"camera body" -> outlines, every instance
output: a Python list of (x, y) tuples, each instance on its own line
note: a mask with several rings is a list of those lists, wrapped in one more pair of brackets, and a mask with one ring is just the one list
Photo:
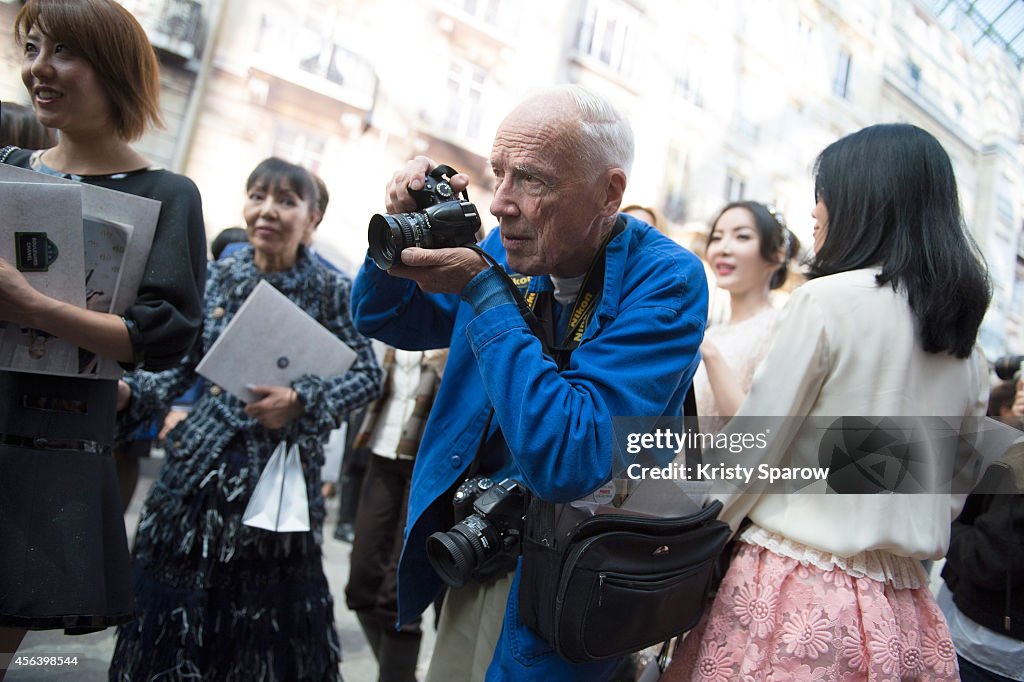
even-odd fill
[(476, 234), (482, 223), (475, 205), (468, 201), (468, 193), (464, 192), (461, 200), (451, 186), (448, 180), (458, 172), (446, 165), (438, 165), (425, 178), (424, 187), (419, 190), (407, 189), (417, 204), (418, 212), (387, 215), (376, 214), (370, 219), (368, 230), (369, 254), (379, 268), (387, 270), (400, 261), (400, 251), (413, 246), (430, 249), (455, 247), (476, 243)]
[(496, 484), (487, 477), (474, 477), (462, 483), (453, 495), (453, 506), (457, 523), (449, 531), (433, 533), (427, 540), (427, 553), (432, 566), (446, 584), (452, 587), (461, 587), (472, 579), (481, 581), (514, 568), (521, 546), (521, 539), (529, 495), (522, 485), (511, 479), (505, 479)]

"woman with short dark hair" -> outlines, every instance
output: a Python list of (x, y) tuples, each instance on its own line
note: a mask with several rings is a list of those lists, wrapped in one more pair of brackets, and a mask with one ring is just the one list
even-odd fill
[[(148, 126), (159, 122), (157, 60), (143, 28), (114, 0), (30, 0), (17, 13), (14, 36), (22, 51), (21, 74), (39, 123), (60, 133), (56, 145), (44, 150), (6, 148), (0, 154), (5, 163), (162, 202), (149, 259), (135, 302), (121, 315), (64, 304), (35, 290), (13, 265), (0, 259), (0, 319), (65, 341), (129, 368), (165, 369), (178, 363), (193, 344), (201, 324), (201, 301), (205, 270), (205, 237), (200, 196), (194, 184), (185, 177), (156, 168), (130, 146)], [(133, 619), (130, 563), (111, 447), (118, 396), (117, 381), (0, 371), (0, 618), (0, 653), (16, 650), (26, 629), (63, 629), (70, 634), (100, 629)]]
[[(828, 468), (826, 479), (759, 483), (736, 494), (714, 491), (726, 504), (721, 517), (735, 529), (746, 516), (749, 520), (716, 597), (703, 622), (686, 639), (663, 680), (804, 679), (959, 679), (955, 652), (946, 623), (930, 591), (922, 560), (942, 558), (950, 544), (950, 523), (961, 511), (970, 486), (951, 486), (957, 452), (941, 445), (969, 437), (986, 410), (987, 366), (974, 344), (990, 297), (986, 270), (963, 224), (951, 161), (934, 136), (910, 124), (871, 126), (831, 144), (821, 153), (816, 164), (815, 249), (810, 281), (795, 290), (780, 318), (775, 340), (754, 380), (749, 396), (725, 430), (729, 434), (758, 430), (766, 434), (768, 446), (739, 453), (705, 453), (714, 462), (793, 473)], [(860, 447), (872, 450), (862, 459), (851, 459)], [(935, 417), (943, 417), (942, 428), (935, 434)]]
[[(246, 404), (217, 385), (206, 387), (187, 416), (165, 437), (166, 462), (145, 500), (134, 547), (137, 620), (120, 628), (110, 673), (112, 680), (148, 680), (163, 676), (216, 680), (316, 681), (337, 679), (341, 651), (333, 620), (333, 602), (323, 570), (320, 544), (324, 512), (320, 473), (327, 435), (346, 414), (378, 397), (382, 376), (368, 340), (354, 330), (349, 311), (350, 279), (324, 266), (305, 246), (320, 218), (316, 182), (306, 170), (276, 157), (262, 161), (248, 177), (243, 213), (250, 244), (212, 264), (205, 299), (205, 324), (196, 352), (182, 366), (162, 373), (134, 372), (125, 378), (130, 395), (129, 416), (138, 420), (162, 412), (198, 378), (195, 369), (259, 283), (267, 281), (359, 354), (348, 373), (334, 376), (303, 375), (288, 386), (252, 386), (257, 398)], [(242, 518), (260, 476), (277, 445), (284, 440), (297, 447), (303, 464), (311, 530), (304, 532), (274, 532), (245, 525)]]

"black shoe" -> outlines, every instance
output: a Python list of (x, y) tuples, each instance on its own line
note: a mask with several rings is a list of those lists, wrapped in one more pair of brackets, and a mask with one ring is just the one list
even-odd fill
[(333, 536), (335, 539), (343, 542), (352, 543), (354, 539), (354, 525), (349, 522), (340, 522), (336, 527)]

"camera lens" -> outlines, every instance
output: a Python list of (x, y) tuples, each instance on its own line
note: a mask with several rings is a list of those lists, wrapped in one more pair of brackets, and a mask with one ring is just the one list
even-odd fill
[(368, 233), (369, 255), (380, 269), (387, 270), (400, 261), (400, 252), (406, 248), (420, 245), (424, 234), (428, 226), (426, 218), (421, 213), (403, 213), (405, 214), (387, 215), (374, 214), (369, 222)]
[(461, 587), (471, 580), (473, 573), (488, 553), (494, 552), (498, 547), (498, 534), (490, 523), (478, 515), (472, 515), (453, 527), (451, 531), (434, 533), (428, 537), (426, 544), (428, 558), (436, 571), (445, 583), (452, 587)]

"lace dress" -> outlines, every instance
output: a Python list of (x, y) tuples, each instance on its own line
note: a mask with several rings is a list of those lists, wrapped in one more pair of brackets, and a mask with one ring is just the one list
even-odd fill
[(852, 557), (839, 557), (803, 545), (753, 525), (742, 534), (739, 549), (705, 618), (685, 639), (661, 682), (699, 681), (704, 682), (811, 680), (858, 682), (872, 680), (959, 680), (956, 655), (943, 615), (930, 595), (927, 576), (918, 560), (879, 551), (862, 552)]
[[(705, 340), (713, 343), (739, 379), (741, 388), (745, 394), (749, 391), (754, 373), (769, 348), (778, 311), (769, 307), (742, 321), (711, 326), (705, 334)], [(722, 417), (709, 382), (705, 365), (701, 362), (694, 377), (694, 385), (701, 430), (705, 432), (718, 432), (728, 421), (729, 417)]]

